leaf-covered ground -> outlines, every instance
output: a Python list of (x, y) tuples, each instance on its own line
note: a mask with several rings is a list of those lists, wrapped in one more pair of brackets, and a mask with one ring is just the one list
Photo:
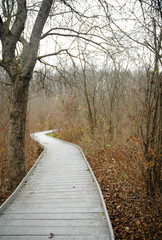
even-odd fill
[[(146, 239), (144, 240), (155, 239), (160, 240), (160, 205), (158, 201), (154, 200), (147, 200), (145, 193), (144, 186), (142, 183), (142, 180), (136, 171), (138, 167), (136, 163), (131, 158), (131, 154), (124, 154), (124, 151), (128, 151), (128, 149), (120, 150), (121, 146), (117, 146), (114, 148), (110, 149), (98, 156), (94, 155), (90, 155), (87, 157), (90, 164), (94, 172), (102, 190), (106, 204), (112, 223), (116, 239)], [(117, 154), (120, 153), (118, 160), (117, 158)]]
[[(137, 153), (136, 141), (129, 142), (125, 141), (120, 143), (116, 140), (104, 141), (98, 137), (90, 137), (82, 132), (67, 130), (54, 134), (54, 136), (80, 145), (84, 152), (98, 181), (102, 191), (108, 211), (113, 227), (115, 239), (126, 239), (133, 240), (137, 239), (142, 240), (151, 240), (153, 239), (158, 240), (162, 239), (162, 235), (160, 235), (161, 224), (160, 211), (160, 204), (159, 200), (151, 199), (147, 199), (145, 192), (144, 173), (143, 165), (141, 165), (142, 160), (142, 156), (138, 151)], [(5, 131), (3, 134), (3, 142), (0, 147), (0, 156), (1, 160), (0, 171), (1, 174), (0, 179), (1, 190), (0, 195), (0, 203), (1, 205), (11, 193), (7, 190), (9, 178), (7, 160), (7, 148), (6, 150), (7, 135)], [(30, 139), (29, 134), (27, 134), (26, 162), (28, 171), (29, 170), (37, 158), (41, 151), (40, 147), (34, 141)]]

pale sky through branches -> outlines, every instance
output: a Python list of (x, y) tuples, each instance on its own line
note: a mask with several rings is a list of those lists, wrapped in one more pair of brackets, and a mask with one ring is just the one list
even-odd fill
[[(94, 63), (100, 68), (104, 63), (108, 55), (111, 63), (111, 55), (124, 67), (132, 68), (136, 68), (135, 62), (139, 63), (139, 58), (145, 56), (145, 60), (152, 58), (148, 50), (143, 46), (131, 40), (131, 38), (142, 43), (145, 33), (142, 27), (142, 12), (141, 7), (138, 1), (134, 2), (135, 1), (112, 1), (107, 1), (108, 5), (108, 9), (105, 10), (99, 3), (100, 1), (93, 1), (93, 6), (91, 1), (86, 1), (82, 6), (75, 1), (75, 9), (79, 9), (79, 11), (90, 18), (83, 18), (84, 21), (80, 23), (76, 13), (68, 13), (68, 7), (58, 3), (54, 13), (57, 16), (51, 19), (46, 26), (44, 32), (51, 28), (61, 28), (53, 31), (53, 34), (46, 40), (42, 40), (40, 47), (40, 55), (48, 54), (52, 51), (59, 52), (60, 49), (68, 49), (69, 53), (74, 57), (75, 62), (79, 64), (76, 58), (78, 55), (78, 49), (77, 45), (79, 44), (79, 49), (85, 51), (89, 62)], [(58, 65), (57, 57), (48, 57), (48, 63)], [(62, 52), (59, 56), (63, 64), (64, 62), (66, 52)], [(70, 58), (68, 62), (65, 61), (66, 66), (71, 64)], [(77, 38), (71, 36), (75, 36), (79, 32), (78, 36), (82, 38)], [(92, 40), (92, 42), (87, 42), (84, 38)], [(61, 15), (58, 13), (65, 12), (65, 14)], [(43, 59), (47, 62), (47, 57)], [(109, 16), (105, 15), (109, 13)], [(65, 35), (71, 35), (70, 37)]]
[[(39, 54), (39, 60), (45, 63), (59, 67), (60, 62), (67, 67), (69, 67), (75, 62), (76, 66), (80, 63), (77, 59), (79, 55), (78, 49), (85, 53), (84, 56), (89, 64), (96, 64), (96, 67), (101, 68), (105, 63), (105, 59), (109, 58), (110, 64), (115, 61), (124, 68), (134, 69), (138, 67), (139, 59), (145, 58), (145, 60), (149, 63), (152, 56), (146, 47), (139, 44), (140, 43), (144, 43), (146, 34), (143, 21), (143, 15), (140, 3), (139, 1), (114, 0), (113, 2), (109, 0), (105, 1), (99, 0), (88, 1), (84, 0), (78, 3), (78, 1), (67, 1), (66, 6), (62, 1), (54, 1), (52, 10), (42, 34), (43, 38), (40, 43)], [(41, 3), (41, 1), (29, 0), (27, 1), (28, 9), (28, 18), (26, 22), (26, 27), (24, 31), (24, 39), (29, 40), (32, 29), (32, 26), (34, 22)], [(20, 43), (17, 47), (17, 55), (20, 55), (22, 48)], [(38, 60), (36, 67), (39, 68), (42, 66)], [(49, 57), (42, 57), (46, 55)]]

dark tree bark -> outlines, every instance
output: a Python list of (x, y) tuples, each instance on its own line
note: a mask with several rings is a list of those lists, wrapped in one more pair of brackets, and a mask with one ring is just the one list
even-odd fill
[(10, 118), (9, 133), (8, 158), (9, 162), (10, 178), (10, 187), (13, 188), (17, 186), (17, 185), (22, 179), (26, 174), (25, 159), (25, 135), (26, 117), (27, 103), (28, 95), (29, 79), (25, 79), (18, 75), (14, 81), (12, 88), (11, 104), (10, 111)]

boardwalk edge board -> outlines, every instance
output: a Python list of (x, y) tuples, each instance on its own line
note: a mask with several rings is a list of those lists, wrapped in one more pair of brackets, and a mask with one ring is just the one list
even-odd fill
[[(110, 240), (115, 240), (113, 230), (109, 216), (107, 210), (105, 203), (100, 187), (92, 170), (81, 148), (77, 145), (60, 139), (56, 139), (63, 142), (64, 142), (73, 146), (77, 148), (80, 152), (85, 162), (92, 177), (96, 185), (99, 195), (103, 209), (107, 223), (109, 231), (110, 236)], [(11, 195), (0, 207), (0, 214), (1, 214), (15, 197), (19, 191), (23, 186), (28, 179), (39, 162), (42, 158), (46, 150), (46, 147), (39, 143), (38, 139), (37, 138), (34, 134), (31, 134), (31, 138), (38, 142), (43, 149), (42, 153), (40, 155), (32, 167), (27, 174), (22, 180), (15, 190)], [(59, 131), (57, 130), (50, 130), (46, 131), (43, 131), (42, 133), (47, 135), (48, 134)], [(48, 136), (49, 137), (53, 138), (54, 137)]]

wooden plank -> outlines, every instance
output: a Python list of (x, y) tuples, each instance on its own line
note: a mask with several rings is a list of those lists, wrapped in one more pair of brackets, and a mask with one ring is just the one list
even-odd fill
[(89, 174), (85, 173), (78, 175), (76, 174), (75, 176), (73, 173), (69, 174), (57, 174), (53, 172), (49, 172), (45, 173), (44, 171), (44, 174), (39, 174), (38, 172), (38, 175), (35, 175), (31, 178), (37, 180), (41, 180), (43, 178), (44, 180), (57, 179), (64, 179), (62, 180), (66, 179), (64, 180), (69, 179), (88, 179), (86, 180), (92, 179), (91, 175), (90, 177)]
[[(38, 176), (42, 174), (43, 176), (45, 172), (46, 174), (47, 172), (47, 177), (49, 173), (52, 174), (54, 173), (56, 177), (63, 176), (61, 175), (67, 176), (71, 176), (72, 173), (74, 177), (75, 176), (89, 176), (89, 174), (87, 170), (85, 171), (79, 171), (81, 170), (77, 171), (75, 170), (71, 171), (72, 169), (71, 167), (69, 171), (58, 171), (57, 169), (57, 171), (50, 169), (49, 171), (48, 169), (43, 171), (43, 168), (41, 171), (36, 169), (36, 170), (33, 175), (34, 176)], [(61, 168), (63, 168), (67, 169), (66, 168), (65, 166), (63, 167)]]
[[(59, 179), (54, 179), (54, 178), (52, 179), (43, 179), (37, 180), (39, 179), (34, 179), (29, 182), (28, 182), (23, 186), (26, 187), (27, 187), (31, 185), (32, 186), (39, 187), (43, 186), (42, 187), (48, 186), (51, 187), (51, 186), (55, 187), (60, 186), (65, 186), (65, 187), (69, 185), (71, 185), (73, 187), (75, 183), (75, 186), (80, 185), (78, 186), (82, 185), (87, 186), (87, 185), (92, 186), (92, 185), (94, 186), (95, 184), (93, 180), (92, 179), (86, 180), (88, 179), (61, 179), (63, 180)], [(86, 187), (85, 188), (86, 190)]]
[(53, 177), (49, 178), (51, 177), (46, 178), (42, 177), (43, 178), (39, 177), (41, 178), (34, 178), (33, 176), (31, 183), (32, 181), (36, 182), (41, 183), (47, 182), (45, 183), (52, 182), (56, 182), (56, 183), (61, 181), (62, 182), (70, 182), (74, 181), (78, 182), (76, 181), (81, 182), (87, 182), (87, 184), (90, 180), (90, 182), (94, 182), (92, 178), (90, 177), (86, 177), (86, 179), (83, 175), (83, 177), (79, 177), (73, 178), (74, 177), (60, 178), (60, 179), (54, 176)]
[(14, 227), (10, 226), (11, 227), (1, 227), (0, 234), (2, 236), (8, 235), (6, 236), (13, 235), (27, 235), (25, 236), (36, 235), (40, 236), (43, 235), (48, 235), (52, 232), (53, 233), (57, 236), (58, 235), (72, 235), (70, 236), (80, 235), (84, 236), (85, 235), (99, 235), (97, 236), (104, 235), (109, 235), (108, 228), (106, 227), (31, 227), (33, 226), (27, 227), (17, 227), (19, 226)]
[(31, 186), (31, 188), (27, 186), (28, 187), (24, 187), (25, 192), (34, 192), (32, 191), (41, 192), (59, 192), (70, 191), (74, 192), (85, 191), (85, 189), (88, 191), (94, 191), (92, 190), (96, 191), (96, 189), (94, 185), (90, 185), (86, 187), (82, 186), (78, 186), (77, 184), (74, 185), (72, 184), (68, 185), (62, 185), (54, 186), (56, 185), (48, 186), (49, 185), (45, 186), (45, 185), (41, 187), (41, 186), (38, 185), (37, 187), (35, 186)]
[(91, 205), (96, 204), (100, 205), (101, 203), (100, 199), (99, 198), (95, 199), (97, 198), (92, 198), (84, 199), (84, 201), (81, 199), (68, 199), (70, 200), (62, 198), (58, 199), (48, 198), (43, 198), (35, 197), (33, 198), (17, 198), (11, 202), (14, 204), (16, 203), (17, 204), (22, 203), (27, 204), (25, 203), (33, 204), (35, 203), (40, 204), (38, 203), (44, 204), (42, 203), (49, 204), (47, 203), (56, 204), (66, 204), (64, 203), (71, 204), (79, 204), (80, 207), (85, 205), (86, 204)]
[(64, 197), (77, 196), (75, 195), (81, 196), (85, 195), (89, 196), (88, 195), (93, 197), (97, 196), (98, 191), (96, 190), (98, 189), (94, 190), (85, 190), (85, 188), (82, 192), (81, 190), (75, 191), (71, 189), (72, 190), (66, 191), (67, 190), (63, 191), (65, 190), (57, 191), (43, 191), (42, 189), (42, 192), (37, 192), (33, 190), (29, 191), (25, 191), (20, 193), (19, 196), (21, 195), (26, 196), (24, 195), (29, 195), (42, 196), (40, 195), (49, 196), (60, 196)]
[(79, 186), (76, 184), (77, 185), (69, 184), (71, 185), (66, 185), (66, 186), (62, 184), (63, 185), (55, 186), (56, 185), (49, 186), (43, 185), (45, 186), (37, 185), (38, 186), (31, 185), (31, 187), (29, 186), (24, 186), (24, 190), (27, 191), (39, 191), (37, 192), (44, 191), (55, 191), (53, 192), (60, 191), (71, 191), (72, 188), (74, 192), (75, 191), (84, 191), (85, 189), (89, 191), (92, 190), (96, 190), (96, 187), (92, 184), (85, 186)]
[(47, 185), (30, 184), (24, 186), (24, 189), (30, 190), (31, 189), (37, 190), (38, 188), (38, 190), (41, 189), (52, 189), (50, 190), (59, 189), (66, 188), (70, 189), (73, 188), (85, 190), (84, 189), (96, 188), (95, 183), (82, 183), (74, 185), (70, 183), (65, 185), (66, 184), (62, 184), (60, 183), (58, 184), (52, 184), (51, 186)]
[(42, 164), (39, 164), (36, 168), (37, 170), (41, 170), (45, 169), (45, 171), (51, 166), (50, 171), (57, 170), (56, 168), (59, 168), (61, 172), (65, 171), (64, 172), (66, 171), (63, 169), (69, 168), (70, 170), (72, 166), (73, 167), (78, 168), (78, 172), (82, 172), (81, 167), (85, 168), (86, 170), (87, 168), (87, 166), (85, 162), (81, 159), (80, 161), (76, 161), (73, 159), (70, 161), (69, 159), (66, 164), (65, 160), (62, 162), (60, 162), (60, 159), (57, 163), (55, 158), (53, 161), (52, 167), (51, 165), (51, 161), (50, 160), (48, 164), (47, 160), (46, 163)]
[(48, 180), (46, 181), (53, 180), (58, 180), (62, 179), (60, 180), (65, 180), (65, 181), (70, 179), (71, 180), (86, 180), (88, 181), (93, 178), (89, 177), (91, 176), (85, 175), (75, 176), (71, 175), (67, 176), (63, 174), (62, 176), (56, 176), (54, 175), (56, 174), (52, 175), (54, 173), (46, 173), (50, 175), (46, 176), (42, 175), (37, 176), (33, 176), (33, 178), (31, 179), (38, 180)]
[(84, 180), (74, 180), (76, 181), (72, 180), (68, 180), (67, 178), (66, 182), (64, 179), (64, 181), (52, 180), (45, 181), (41, 180), (40, 181), (36, 180), (35, 181), (33, 180), (27, 183), (36, 184), (38, 185), (36, 186), (43, 185), (41, 186), (45, 185), (48, 186), (49, 184), (49, 186), (53, 185), (51, 186), (56, 185), (61, 185), (59, 184), (63, 185), (67, 185), (69, 184), (73, 185), (76, 184), (74, 185), (79, 184), (88, 184), (88, 181), (91, 185), (91, 183), (95, 183), (94, 182), (91, 178), (89, 181), (83, 179)]
[(36, 207), (43, 208), (61, 208), (92, 208), (102, 207), (101, 203), (99, 202), (89, 202), (91, 203), (83, 202), (75, 202), (71, 203), (71, 201), (64, 201), (60, 203), (59, 201), (57, 202), (51, 202), (51, 201), (47, 203), (48, 202), (42, 203), (41, 201), (38, 203), (28, 203), (30, 202), (23, 203), (25, 202), (19, 203), (17, 201), (13, 204), (11, 204), (10, 209), (12, 209), (12, 205), (14, 205), (14, 209), (20, 208), (24, 209), (25, 208), (38, 208)]
[[(38, 199), (43, 200), (43, 198), (45, 202), (46, 199), (51, 199), (52, 202), (52, 200), (57, 201), (59, 200), (61, 202), (62, 200), (71, 201), (72, 201), (72, 202), (76, 200), (76, 202), (79, 198), (80, 201), (90, 201), (94, 198), (93, 197), (84, 195), (79, 197), (78, 199), (78, 196), (64, 197), (55, 197), (51, 196), (53, 197), (45, 196), (32, 196), (28, 195), (24, 197), (21, 196), (22, 201), (25, 200), (29, 199), (29, 202), (31, 199), (31, 201), (40, 198)], [(100, 201), (99, 197), (97, 196), (93, 199)]]
[(78, 168), (79, 173), (80, 172), (83, 170), (79, 169), (79, 167), (82, 167), (87, 168), (87, 166), (85, 162), (83, 160), (82, 162), (82, 158), (80, 161), (77, 161), (73, 159), (70, 161), (69, 159), (66, 163), (65, 160), (61, 162), (60, 163), (60, 159), (57, 163), (55, 158), (54, 160), (53, 158), (53, 162), (52, 167), (51, 165), (51, 161), (47, 162), (43, 164), (43, 163), (38, 165), (36, 168), (36, 169), (41, 170), (43, 170), (45, 167), (45, 170), (48, 170), (48, 168), (51, 166), (51, 167), (50, 170), (56, 170), (56, 166), (57, 167), (62, 171), (64, 171), (64, 169), (69, 168), (71, 167), (69, 166), (72, 166)]
[(96, 197), (97, 199), (98, 195), (97, 192), (89, 192), (84, 191), (82, 192), (54, 192), (56, 193), (52, 192), (46, 193), (28, 192), (21, 193), (17, 196), (26, 197), (31, 197), (29, 196), (35, 197), (33, 196), (37, 197), (58, 198), (69, 198), (73, 199), (76, 198), (74, 199), (81, 198), (94, 198)]
[(60, 192), (63, 193), (80, 194), (82, 193), (86, 194), (95, 193), (97, 192), (97, 189), (93, 187), (89, 188), (85, 190), (85, 188), (81, 189), (74, 187), (70, 187), (72, 188), (67, 189), (69, 188), (63, 188), (59, 189), (61, 188), (55, 189), (37, 189), (37, 190), (33, 188), (34, 189), (28, 189), (24, 188), (25, 195), (26, 194), (30, 194), (34, 193), (39, 194), (44, 194), (53, 193), (53, 194), (57, 193), (59, 194)]
[[(63, 236), (54, 236), (53, 240), (109, 240), (111, 239), (107, 236), (103, 236), (101, 234), (98, 238), (98, 236), (70, 236), (65, 235)], [(17, 237), (13, 236), (0, 236), (0, 240), (40, 240), (44, 240), (49, 239), (50, 235), (49, 233), (49, 235), (45, 237), (46, 236), (39, 236), (39, 239), (38, 238), (38, 236), (15, 236)]]
[(29, 214), (29, 213), (24, 214), (10, 213), (6, 213), (6, 211), (2, 214), (1, 214), (0, 218), (7, 219), (11, 219), (15, 220), (18, 219), (27, 220), (32, 219), (36, 220), (45, 219), (62, 220), (62, 219), (71, 220), (100, 220), (105, 219), (104, 213), (103, 212), (101, 213), (53, 213), (55, 214), (51, 213), (38, 213), (34, 214), (34, 213)]
[(30, 226), (37, 227), (52, 227), (50, 226), (57, 227), (89, 227), (87, 226), (94, 227), (100, 227), (107, 226), (105, 221), (104, 219), (96, 220), (63, 220), (42, 220), (16, 220), (0, 219), (0, 227), (6, 226), (5, 227), (11, 226), (26, 227)]
[[(68, 171), (72, 173), (73, 172), (78, 172), (79, 170), (83, 170), (81, 171), (85, 172), (89, 170), (86, 168), (81, 169), (83, 168), (75, 168), (72, 166), (68, 168), (65, 168), (67, 173)], [(45, 171), (46, 173), (49, 174), (65, 174), (63, 173), (65, 172), (60, 170), (59, 172), (59, 167), (56, 171), (56, 169), (52, 171), (50, 168), (49, 171)], [(35, 173), (36, 175), (38, 174), (42, 175), (40, 174), (44, 174), (42, 173), (45, 172), (42, 170), (35, 169)]]
[(23, 209), (18, 207), (12, 206), (11, 206), (7, 208), (6, 213), (19, 213), (23, 214), (30, 213), (89, 213), (102, 212), (102, 208), (100, 206), (94, 207), (77, 208), (79, 207), (73, 208), (68, 208), (64, 207), (60, 208), (56, 208), (53, 206), (52, 208), (42, 207), (42, 208), (38, 206), (39, 207), (34, 207), (36, 208), (25, 206), (27, 207)]
[(66, 190), (73, 191), (83, 191), (81, 190), (86, 191), (84, 190), (93, 191), (91, 190), (95, 191), (95, 190), (97, 191), (96, 187), (93, 183), (88, 185), (86, 183), (86, 187), (84, 186), (78, 186), (78, 184), (74, 184), (76, 185), (70, 183), (69, 185), (66, 185), (59, 183), (59, 186), (58, 186), (54, 184), (52, 186), (44, 185), (40, 186), (42, 185), (38, 185), (36, 186), (31, 184), (31, 186), (28, 185), (24, 186), (24, 191), (32, 191), (34, 190), (39, 191), (43, 190), (41, 191), (47, 191), (51, 190), (56, 191), (62, 191)]

